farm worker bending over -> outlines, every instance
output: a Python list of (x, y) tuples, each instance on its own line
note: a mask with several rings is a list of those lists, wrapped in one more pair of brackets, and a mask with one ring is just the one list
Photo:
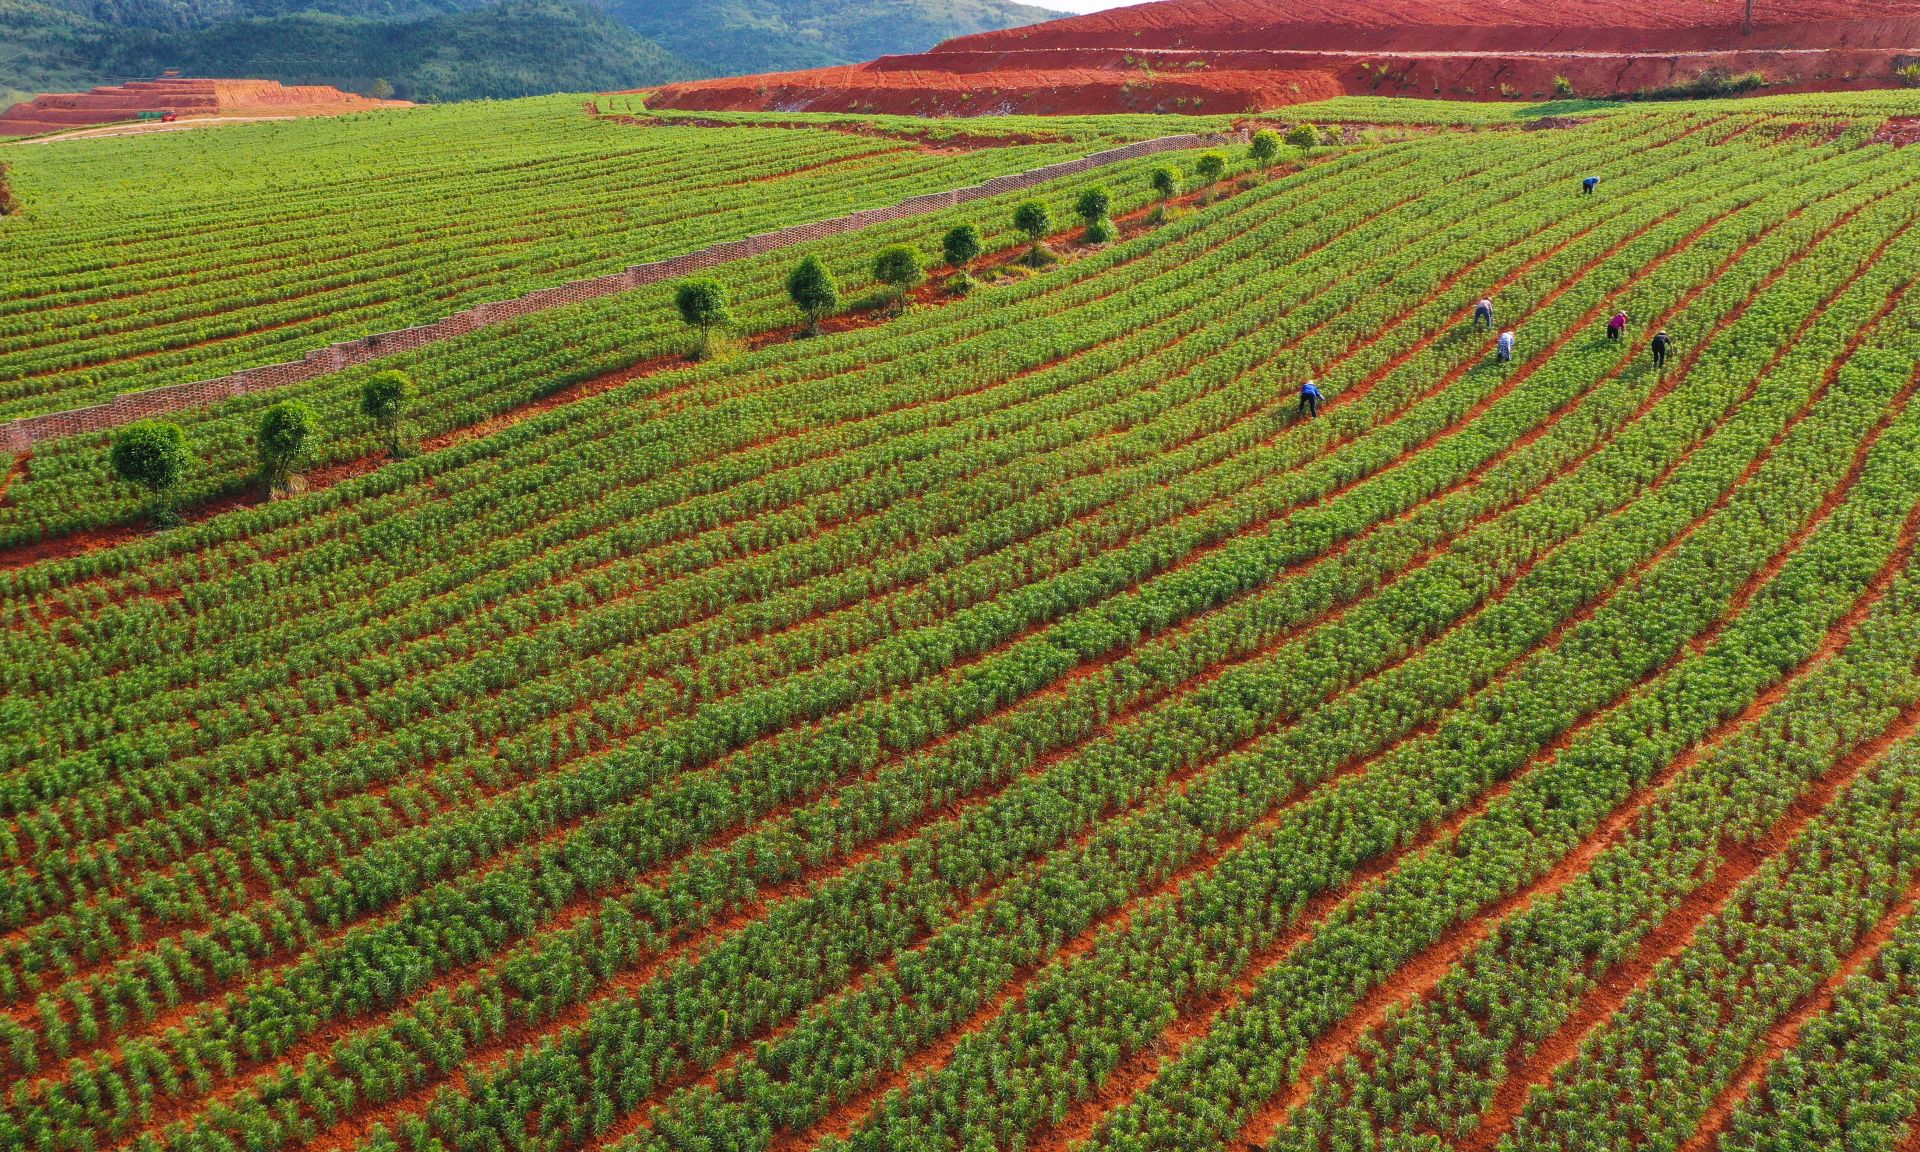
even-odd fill
[(1593, 195), (1599, 182), (1598, 176), (1588, 176), (1583, 181), (1583, 193), (1587, 195)]
[(1619, 310), (1610, 319), (1607, 326), (1608, 339), (1616, 341), (1621, 339), (1625, 327), (1629, 321), (1629, 317), (1623, 310)]
[(1500, 362), (1512, 362), (1516, 341), (1515, 333), (1511, 330), (1506, 330), (1500, 335), (1497, 342), (1498, 358)]
[(1299, 403), (1296, 409), (1296, 416), (1302, 412), (1309, 413), (1312, 417), (1317, 418), (1317, 408), (1322, 396), (1314, 381), (1310, 379), (1300, 388)]
[(1493, 305), (1490, 297), (1481, 299), (1474, 307), (1474, 320), (1477, 331), (1484, 324), (1485, 330), (1492, 331), (1494, 326), (1493, 317)]
[(1651, 348), (1655, 366), (1657, 370), (1663, 368), (1672, 345), (1672, 339), (1664, 328), (1651, 340)]

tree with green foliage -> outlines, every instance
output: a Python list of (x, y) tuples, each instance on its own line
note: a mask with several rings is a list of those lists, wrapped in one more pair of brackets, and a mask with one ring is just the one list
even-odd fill
[(291, 496), (297, 489), (295, 483), (309, 443), (318, 430), (319, 420), (313, 408), (299, 399), (278, 402), (263, 413), (257, 434), (257, 446), (262, 480), (270, 499)]
[(1028, 257), (1029, 263), (1037, 266), (1046, 260), (1042, 246), (1043, 238), (1053, 230), (1053, 223), (1049, 210), (1043, 202), (1035, 200), (1023, 203), (1016, 208), (1012, 219), (1016, 230), (1027, 236), (1031, 246)]
[(971, 223), (963, 223), (952, 228), (943, 236), (942, 245), (943, 258), (949, 266), (962, 273), (967, 272), (969, 267), (981, 254), (983, 247), (981, 235), (976, 226)]
[(1228, 166), (1228, 157), (1224, 154), (1216, 151), (1202, 154), (1196, 161), (1195, 169), (1204, 186), (1209, 188), (1223, 176)]
[(1280, 134), (1272, 129), (1261, 129), (1252, 135), (1249, 147), (1249, 153), (1252, 160), (1263, 168), (1270, 167), (1278, 156), (1282, 140)]
[(1162, 165), (1154, 169), (1150, 176), (1151, 186), (1162, 201), (1168, 201), (1179, 195), (1181, 190), (1181, 175), (1178, 168), (1170, 165)]
[(683, 322), (699, 332), (699, 340), (695, 353), (695, 359), (705, 359), (711, 352), (711, 333), (714, 328), (732, 323), (728, 297), (725, 288), (718, 281), (703, 278), (685, 281), (677, 287), (675, 298), (676, 307)]
[(403, 454), (401, 429), (406, 403), (414, 395), (414, 385), (409, 377), (397, 370), (385, 370), (374, 375), (363, 384), (361, 392), (361, 412), (379, 426), (385, 435), (390, 456), (400, 458)]
[(1075, 212), (1085, 226), (1084, 238), (1088, 243), (1099, 244), (1112, 240), (1116, 234), (1116, 230), (1109, 216), (1112, 201), (1111, 192), (1104, 186), (1096, 185), (1084, 189), (1075, 201)]
[(820, 335), (822, 319), (838, 310), (840, 298), (838, 286), (831, 272), (818, 256), (808, 255), (789, 274), (786, 285), (790, 299), (807, 319), (809, 335)]
[(969, 267), (983, 252), (981, 233), (972, 223), (963, 223), (950, 229), (942, 238), (942, 254), (947, 265), (955, 270), (955, 274), (947, 281), (948, 290), (957, 295), (963, 295), (971, 291), (975, 284)]
[(141, 422), (124, 427), (115, 436), (110, 449), (109, 459), (114, 472), (123, 480), (147, 489), (152, 498), (151, 518), (156, 527), (171, 526), (180, 522), (170, 503), (170, 492), (191, 464), (184, 433), (178, 425), (158, 422)]
[(1284, 140), (1286, 144), (1308, 150), (1316, 146), (1320, 140), (1318, 129), (1312, 124), (1303, 122), (1296, 125), (1286, 133)]
[(925, 280), (925, 270), (919, 254), (910, 245), (896, 244), (885, 247), (876, 255), (872, 267), (873, 278), (885, 287), (891, 301), (896, 307), (903, 304), (907, 293)]

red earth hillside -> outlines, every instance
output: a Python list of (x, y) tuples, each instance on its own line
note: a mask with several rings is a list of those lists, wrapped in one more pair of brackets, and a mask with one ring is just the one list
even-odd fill
[(404, 106), (406, 102), (370, 99), (325, 86), (284, 86), (272, 80), (232, 79), (195, 79), (170, 76), (111, 87), (97, 87), (85, 93), (47, 94), (0, 111), (0, 136), (23, 136), (136, 119), (143, 113), (171, 113), (180, 117), (221, 117), (335, 114), (391, 106)]
[(1758, 73), (1772, 92), (1884, 87), (1908, 83), (1898, 70), (1920, 60), (1920, 0), (1756, 0), (1751, 35), (1742, 30), (1744, 4), (1735, 0), (1386, 0), (1162, 0), (1048, 23), (957, 38), (918, 55), (885, 57), (857, 66), (667, 85), (651, 94), (652, 106), (701, 110), (870, 111), (935, 115), (1141, 111), (1233, 113), (1258, 111), (1343, 93), (1531, 100), (1552, 97), (1562, 77), (1582, 96), (1622, 95), (1649, 89), (1711, 85), (1716, 78)]

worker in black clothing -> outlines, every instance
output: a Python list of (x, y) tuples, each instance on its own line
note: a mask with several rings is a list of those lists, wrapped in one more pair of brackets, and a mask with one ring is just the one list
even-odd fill
[(1656, 370), (1663, 369), (1672, 345), (1672, 339), (1663, 327), (1653, 338), (1651, 342), (1651, 348)]

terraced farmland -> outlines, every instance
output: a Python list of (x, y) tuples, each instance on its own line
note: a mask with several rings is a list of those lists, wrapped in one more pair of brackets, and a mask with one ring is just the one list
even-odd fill
[[(79, 1152), (860, 1150), (1901, 1149), (1915, 1146), (1920, 1069), (1911, 1052), (1920, 865), (1920, 227), (1914, 154), (1872, 139), (1903, 96), (1608, 109), (1560, 130), (1432, 123), (1235, 171), (1215, 196), (1046, 268), (803, 339), (759, 338), (712, 362), (631, 364), (637, 323), (657, 355), (674, 330), (660, 295), (596, 302), (416, 354), (429, 425), (458, 441), (279, 501), (102, 547), (24, 554), (0, 576), (0, 1079), (0, 1146)], [(98, 438), (37, 452), (6, 498), (20, 544), (125, 521), (135, 498), (107, 482)], [(249, 407), (189, 421), (205, 498), (244, 470)], [(786, 257), (729, 269), (745, 329), (779, 333)], [(843, 269), (903, 236), (931, 252), (948, 219), (928, 217), (823, 245)], [(544, 372), (616, 377), (526, 415)], [(1519, 339), (1511, 364), (1470, 318), (1483, 294)], [(1125, 211), (1149, 201), (1145, 164), (1102, 173)], [(1305, 378), (1328, 396), (1317, 420), (1294, 410)], [(1660, 371), (1645, 346), (1664, 327), (1677, 347)], [(367, 451), (361, 428), (337, 435), (340, 462)], [(344, 410), (351, 379), (308, 389)], [(1045, 192), (1060, 217), (1078, 183)]]

